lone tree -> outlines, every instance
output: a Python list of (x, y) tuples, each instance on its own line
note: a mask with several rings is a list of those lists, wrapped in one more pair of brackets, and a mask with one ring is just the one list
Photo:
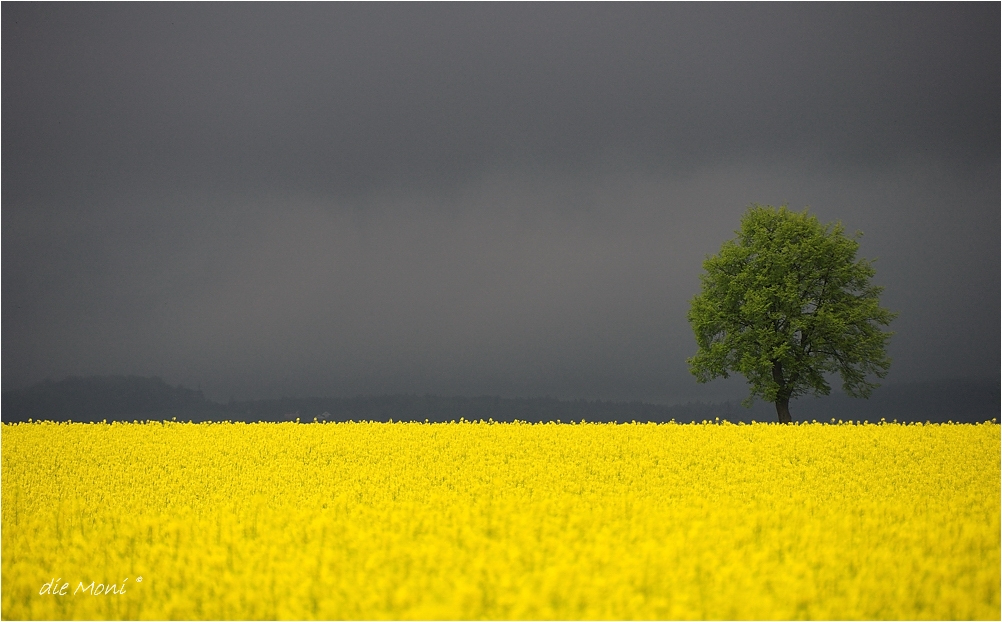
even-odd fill
[(884, 347), (892, 333), (880, 330), (897, 315), (879, 306), (878, 297), (884, 288), (869, 284), (875, 273), (870, 260), (856, 259), (858, 231), (853, 239), (845, 236), (840, 223), (821, 225), (815, 216), (789, 211), (785, 205), (777, 208), (752, 204), (742, 219), (737, 238), (724, 243), (719, 254), (705, 259), (701, 293), (692, 300), (688, 317), (700, 349), (687, 363), (700, 383), (738, 371), (746, 377), (752, 390), (743, 405), (750, 406), (755, 397), (775, 403), (780, 423), (790, 423), (789, 401), (802, 394), (827, 395), (831, 392), (824, 374), (839, 372), (845, 392), (854, 397), (868, 397), (877, 384), (867, 380), (868, 373), (884, 379), (891, 364)]

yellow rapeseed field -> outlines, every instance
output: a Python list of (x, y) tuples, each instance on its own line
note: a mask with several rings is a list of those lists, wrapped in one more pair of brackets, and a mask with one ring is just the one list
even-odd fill
[(848, 425), (460, 424), (377, 423), (315, 424), (23, 424), (2, 426), (2, 610), (3, 619), (833, 619), (1000, 619), (1000, 425)]

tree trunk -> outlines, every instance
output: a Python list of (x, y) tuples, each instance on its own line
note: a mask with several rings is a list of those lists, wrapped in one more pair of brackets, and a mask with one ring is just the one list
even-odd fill
[[(789, 410), (789, 405), (790, 389), (783, 375), (783, 371), (781, 362), (777, 360), (773, 362), (772, 376), (779, 388), (775, 401), (778, 417), (780, 423), (790, 423), (792, 420)], [(792, 386), (793, 379), (790, 383)]]
[(792, 423), (792, 418), (789, 409), (789, 398), (777, 398), (775, 403), (779, 421), (781, 423)]

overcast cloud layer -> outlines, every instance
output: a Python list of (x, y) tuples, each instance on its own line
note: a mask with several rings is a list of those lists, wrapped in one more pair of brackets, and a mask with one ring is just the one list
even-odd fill
[(875, 258), (883, 305), (897, 312), (889, 381), (998, 376), (1000, 355), (1000, 6), (992, 3), (935, 5), (277, 4), (3, 4), (2, 388), (73, 374), (140, 374), (203, 388), (215, 399), (398, 392), (678, 401), (742, 397), (741, 378), (698, 386), (684, 365), (696, 346), (685, 317), (705, 257), (732, 236), (748, 203), (788, 204), (864, 232), (860, 255)]

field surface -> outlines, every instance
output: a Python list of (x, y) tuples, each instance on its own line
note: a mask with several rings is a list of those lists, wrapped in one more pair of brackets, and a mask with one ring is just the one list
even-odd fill
[(2, 618), (19, 619), (1000, 619), (1000, 425), (806, 425), (416, 424), (68, 424), (32, 423), (2, 426)]

